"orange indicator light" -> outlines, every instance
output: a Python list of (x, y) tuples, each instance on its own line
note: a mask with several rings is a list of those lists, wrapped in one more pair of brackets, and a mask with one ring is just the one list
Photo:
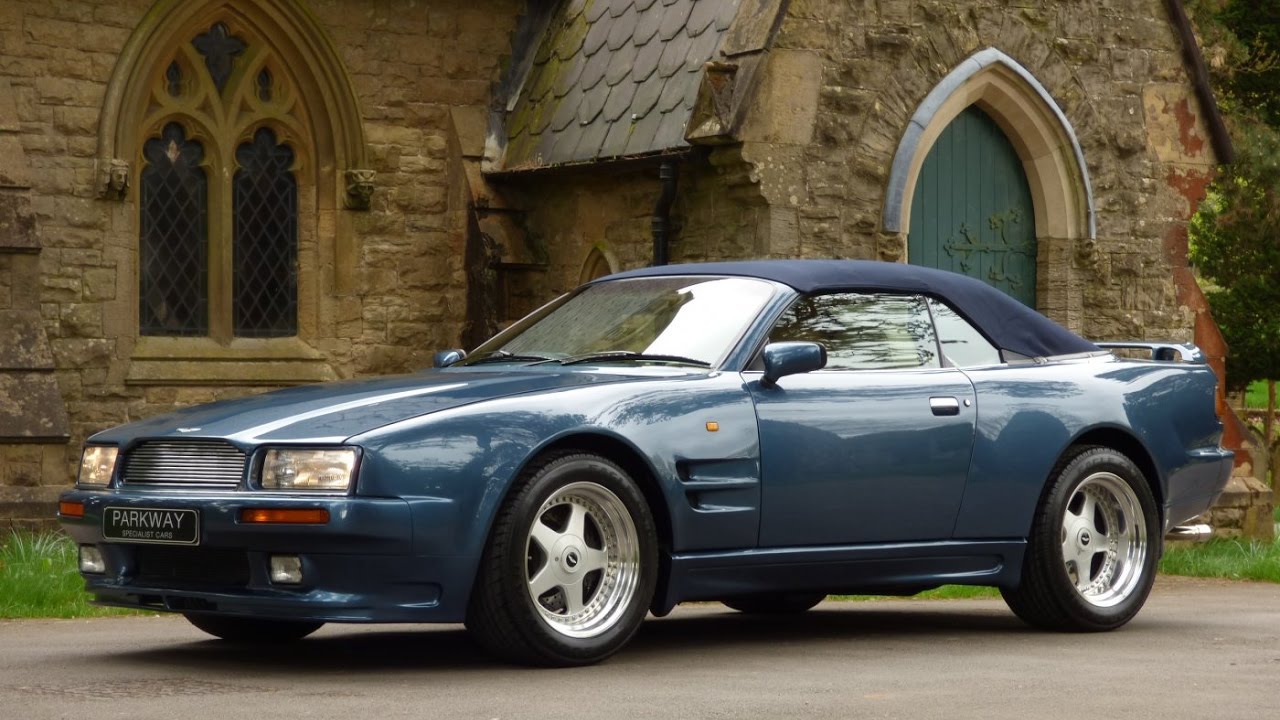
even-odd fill
[(326, 524), (329, 520), (329, 512), (325, 509), (283, 509), (245, 508), (240, 511), (240, 519), (241, 523), (260, 524)]
[(59, 515), (63, 517), (76, 518), (83, 518), (85, 509), (83, 502), (59, 501)]
[(719, 430), (719, 426), (718, 422), (712, 421), (708, 421), (705, 425), (707, 432), (716, 432)]

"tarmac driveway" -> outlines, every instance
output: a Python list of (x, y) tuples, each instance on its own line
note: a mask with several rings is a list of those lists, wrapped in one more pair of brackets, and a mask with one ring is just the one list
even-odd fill
[(533, 670), (499, 665), (478, 652), (459, 626), (328, 626), (309, 639), (280, 649), (242, 649), (214, 641), (175, 616), (0, 622), (0, 719), (19, 720), (54, 718), (111, 718), (179, 720), (198, 718), (555, 718), (947, 718), (1232, 718), (1280, 716), (1280, 585), (1161, 578), (1145, 610), (1122, 631), (1090, 635), (1050, 634), (1027, 629), (997, 600), (828, 602), (803, 615), (784, 618), (747, 617), (713, 604), (683, 606), (666, 619), (649, 619), (632, 645), (603, 665), (575, 670)]

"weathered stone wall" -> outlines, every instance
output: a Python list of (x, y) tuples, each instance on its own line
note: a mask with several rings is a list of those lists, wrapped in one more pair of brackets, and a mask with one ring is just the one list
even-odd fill
[[(269, 357), (219, 382), (153, 383), (129, 377), (136, 330), (137, 193), (131, 189), (123, 201), (97, 198), (94, 162), (105, 91), (122, 48), (151, 6), (148, 0), (4, 0), (0, 2), (0, 82), (16, 111), (15, 135), (30, 165), (32, 212), (42, 232), (42, 254), (0, 259), (0, 301), (7, 302), (14, 288), (31, 286), (57, 369), (57, 383), (70, 416), (70, 443), (48, 451), (37, 446), (7, 448), (0, 455), (4, 486), (69, 483), (82, 440), (100, 429), (188, 404), (256, 392), (290, 380)], [(319, 269), (315, 331), (304, 339), (329, 376), (341, 377), (412, 370), (429, 364), (431, 350), (456, 344), (465, 318), (464, 226), (449, 206), (447, 155), (450, 108), (486, 106), (522, 3), (517, 0), (433, 0), (427, 3), (385, 3), (360, 0), (321, 0), (309, 4), (345, 65), (360, 106), (376, 187), (369, 212), (338, 210), (337, 223), (349, 223), (354, 243), (339, 259), (352, 282), (338, 288), (332, 267)], [(322, 224), (316, 233), (333, 232)]]
[[(737, 146), (694, 157), (683, 166), (673, 261), (742, 257), (840, 257), (902, 259), (902, 237), (885, 238), (882, 211), (891, 162), (909, 120), (927, 94), (949, 72), (978, 49), (996, 47), (1029, 70), (1058, 102), (1078, 137), (1092, 183), (1097, 215), (1097, 240), (1058, 248), (1048, 267), (1049, 275), (1069, 275), (1068, 298), (1054, 299), (1060, 307), (1040, 308), (1090, 337), (1192, 339), (1195, 312), (1171, 280), (1175, 269), (1186, 267), (1185, 223), (1203, 194), (1214, 160), (1173, 27), (1160, 0), (1109, 3), (1059, 3), (1021, 7), (998, 1), (836, 2), (829, 0), (794, 0), (777, 36)], [(630, 175), (538, 184), (537, 201), (558, 211), (530, 213), (529, 226), (557, 254), (549, 274), (557, 290), (570, 286), (591, 242), (604, 241), (624, 263), (647, 261), (649, 238), (645, 214), (653, 205), (622, 200), (617, 214), (611, 196), (630, 197), (632, 183), (656, 187), (656, 180), (629, 180)], [(634, 221), (624, 239), (615, 219), (630, 215)], [(592, 207), (588, 214), (560, 211), (566, 204)], [(552, 241), (568, 237), (589, 238), (588, 244)]]
[(775, 43), (775, 50), (804, 57), (821, 72), (811, 136), (764, 143), (751, 154), (785, 161), (760, 164), (765, 186), (785, 187), (776, 197), (795, 217), (796, 236), (771, 237), (770, 244), (799, 247), (801, 254), (874, 256), (893, 244), (875, 236), (886, 220), (881, 216), (890, 165), (908, 122), (925, 97), (944, 76), (975, 51), (992, 46), (1013, 58), (1039, 80), (1059, 105), (1077, 135), (1092, 183), (1097, 213), (1098, 242), (1069, 247), (1049, 268), (1050, 273), (1071, 274), (1070, 298), (1058, 308), (1042, 308), (1090, 337), (1192, 339), (1192, 312), (1179, 299), (1171, 281), (1174, 265), (1185, 265), (1185, 245), (1175, 241), (1198, 201), (1214, 161), (1173, 27), (1161, 1), (1143, 0), (1113, 3), (1056, 3), (1019, 6), (994, 1), (832, 2), (825, 0), (794, 0)]

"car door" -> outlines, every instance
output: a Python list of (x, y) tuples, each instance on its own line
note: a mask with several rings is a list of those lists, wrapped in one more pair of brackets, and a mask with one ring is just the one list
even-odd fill
[(761, 547), (775, 547), (946, 539), (950, 537), (964, 490), (972, 448), (976, 409), (973, 386), (963, 373), (944, 362), (927, 301), (918, 296), (858, 293), (836, 293), (799, 298), (773, 327), (769, 341), (815, 341), (827, 347), (829, 361), (823, 370), (783, 377), (772, 387), (761, 384), (759, 373), (743, 373), (756, 404), (761, 442), (762, 480)]

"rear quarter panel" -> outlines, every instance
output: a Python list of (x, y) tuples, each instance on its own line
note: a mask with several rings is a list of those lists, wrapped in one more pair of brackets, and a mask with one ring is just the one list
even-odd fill
[(1217, 450), (1222, 427), (1214, 412), (1215, 376), (1206, 365), (1100, 359), (1032, 365), (1018, 365), (966, 371), (976, 387), (978, 416), (970, 477), (954, 534), (956, 538), (1026, 537), (1029, 533), (1034, 511), (1054, 465), (1071, 445), (1091, 430), (1107, 429), (1128, 433), (1142, 445), (1155, 467), (1154, 492), (1162, 505), (1170, 495), (1169, 478), (1184, 476), (1196, 463), (1198, 450)]

